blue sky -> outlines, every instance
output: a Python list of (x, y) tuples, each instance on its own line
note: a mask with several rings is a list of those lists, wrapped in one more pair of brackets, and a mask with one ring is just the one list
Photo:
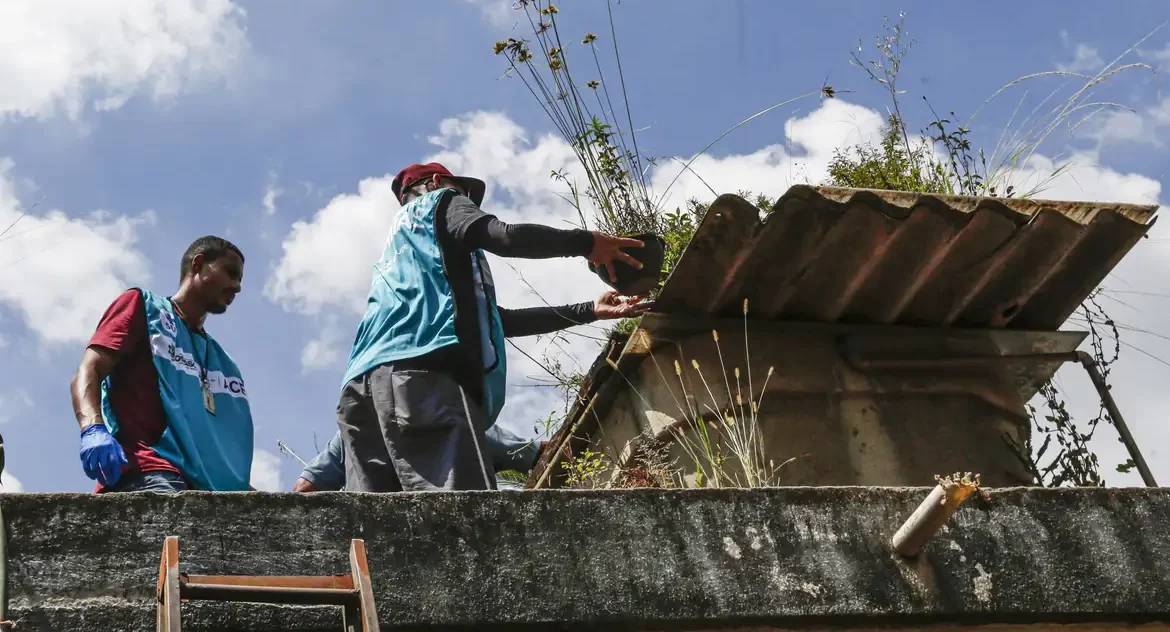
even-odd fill
[[(488, 210), (508, 219), (558, 224), (570, 219), (546, 173), (568, 159), (535, 102), (490, 48), (513, 28), (510, 0), (438, 0), (428, 3), (353, 0), (342, 4), (170, 0), (117, 7), (19, 0), (0, 8), (0, 228), (29, 211), (0, 242), (0, 430), (5, 438), (10, 487), (32, 491), (84, 491), (93, 486), (80, 470), (67, 384), (100, 312), (119, 290), (141, 282), (160, 292), (174, 291), (180, 254), (195, 237), (211, 233), (232, 238), (248, 257), (243, 292), (229, 312), (208, 325), (245, 371), (257, 426), (258, 486), (288, 488), (300, 467), (275, 449), (280, 438), (307, 458), (332, 434), (338, 384), (371, 266), (396, 203), (388, 198), (388, 177), (407, 164), (434, 156), (489, 181)], [(727, 137), (694, 168), (721, 192), (748, 189), (780, 194), (793, 182), (817, 178), (833, 148), (872, 137), (888, 102), (880, 89), (847, 61), (861, 38), (868, 57), (884, 16), (904, 11), (914, 46), (899, 81), (912, 130), (925, 125), (924, 93), (939, 112), (954, 110), (964, 119), (997, 88), (1017, 76), (1064, 67), (1094, 73), (1170, 16), (1164, 2), (1126, 2), (1124, 11), (1100, 2), (984, 2), (977, 12), (937, 2), (782, 3), (765, 1), (625, 0), (614, 7), (632, 109), (644, 153), (687, 158), (731, 125), (760, 109), (829, 84), (846, 92), (832, 102), (808, 98), (760, 118)], [(1105, 113), (1073, 132), (1055, 133), (1040, 152), (1049, 158), (1080, 158), (1075, 176), (1054, 182), (1048, 197), (1161, 203), (1170, 110), (1152, 73), (1138, 70), (1100, 87), (1096, 98), (1126, 103), (1135, 111)], [(1162, 383), (1170, 374), (1170, 347), (1153, 335), (1134, 331), (1115, 374), (1120, 402), (1161, 477), (1170, 479)], [(1118, 321), (1168, 336), (1162, 313), (1170, 254), (1156, 229), (1106, 284), (1119, 292)], [(520, 275), (551, 303), (590, 300), (604, 289), (577, 261), (517, 266)], [(555, 392), (530, 387), (537, 369), (518, 355), (504, 423), (525, 434), (558, 403)], [(992, 146), (1021, 98), (1031, 104), (1058, 84), (1039, 83), (985, 106), (972, 130), (979, 146)], [(568, 31), (608, 36), (604, 2), (565, 2), (559, 16)], [(1170, 57), (1170, 28), (1151, 37), (1127, 58), (1160, 68)], [(510, 267), (497, 262), (504, 298), (515, 307), (540, 302)], [(597, 348), (588, 337), (569, 336), (562, 355), (588, 365)], [(689, 176), (677, 184), (670, 201), (711, 195)], [(1106, 428), (1100, 446), (1107, 476), (1122, 454)], [(1064, 375), (1075, 404), (1091, 409), (1076, 375)], [(529, 352), (542, 353), (548, 341), (521, 342)], [(674, 175), (665, 165), (651, 179), (661, 184)], [(1136, 479), (1112, 474), (1110, 483), (1133, 484)]]

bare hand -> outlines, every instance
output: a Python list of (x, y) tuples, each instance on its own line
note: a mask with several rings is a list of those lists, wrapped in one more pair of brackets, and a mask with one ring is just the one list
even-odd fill
[(620, 249), (625, 248), (639, 248), (644, 246), (644, 242), (635, 239), (619, 237), (595, 231), (593, 232), (594, 242), (593, 248), (587, 259), (597, 267), (607, 269), (610, 282), (616, 282), (616, 274), (613, 268), (614, 261), (621, 261), (640, 271), (642, 264), (633, 257)]
[(627, 297), (619, 295), (616, 291), (606, 291), (595, 302), (595, 316), (601, 320), (628, 318), (640, 316), (651, 308), (653, 304), (646, 301), (648, 295), (644, 294), (639, 296)]

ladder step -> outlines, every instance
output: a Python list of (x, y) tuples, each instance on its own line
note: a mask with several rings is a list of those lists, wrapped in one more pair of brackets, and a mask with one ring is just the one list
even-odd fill
[(181, 585), (180, 599), (240, 602), (274, 603), (308, 605), (347, 605), (360, 603), (360, 593), (354, 589), (322, 588), (308, 588), (280, 586), (239, 585), (221, 584), (187, 583)]
[(180, 583), (251, 586), (274, 586), (300, 588), (320, 588), (353, 589), (354, 585), (352, 576), (261, 576), (239, 575), (204, 575), (180, 573)]

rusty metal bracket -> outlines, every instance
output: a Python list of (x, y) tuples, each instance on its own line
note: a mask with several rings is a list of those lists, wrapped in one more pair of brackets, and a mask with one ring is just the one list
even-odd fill
[(1144, 484), (1148, 487), (1154, 487), (1158, 486), (1132, 435), (1111, 394), (1110, 389), (1097, 367), (1095, 360), (1091, 355), (1083, 351), (1077, 351), (1077, 358), (1081, 365), (1085, 368), (1101, 399), (1102, 404), (1106, 409), (1143, 480)]
[(255, 576), (233, 575), (189, 575), (179, 571), (178, 540), (177, 536), (167, 536), (163, 545), (156, 594), (158, 602), (156, 625), (157, 632), (181, 632), (180, 602), (194, 600), (310, 605), (337, 605), (343, 607), (343, 629), (347, 632), (379, 632), (379, 627), (363, 540), (352, 539), (349, 553), (351, 574), (335, 576)]

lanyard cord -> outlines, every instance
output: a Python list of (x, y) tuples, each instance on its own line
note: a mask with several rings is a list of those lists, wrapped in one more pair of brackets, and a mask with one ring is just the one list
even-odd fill
[(179, 316), (184, 325), (192, 335), (193, 340), (196, 334), (204, 338), (205, 344), (205, 350), (203, 362), (199, 367), (201, 384), (205, 389), (209, 386), (208, 381), (208, 369), (210, 345), (207, 335), (203, 332), (195, 332), (186, 321), (185, 315), (176, 303), (168, 296), (168, 300)]

